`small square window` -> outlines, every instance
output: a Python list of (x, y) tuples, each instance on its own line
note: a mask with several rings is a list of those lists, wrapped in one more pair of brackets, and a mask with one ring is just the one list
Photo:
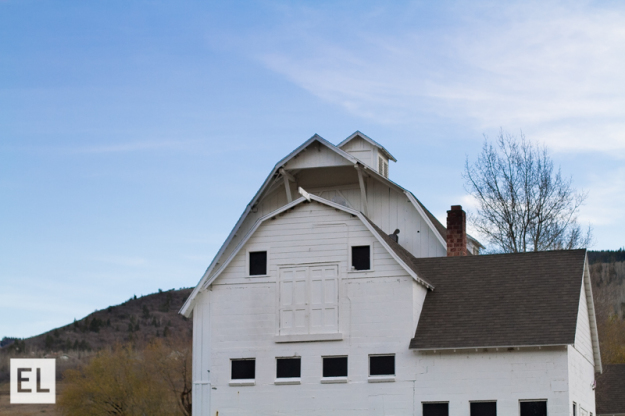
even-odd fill
[(547, 416), (547, 401), (524, 401), (520, 403), (520, 416)]
[(249, 276), (258, 275), (267, 275), (267, 251), (257, 251), (255, 252), (249, 252)]
[(348, 361), (347, 357), (323, 357), (323, 377), (347, 377), (348, 373)]
[(395, 355), (385, 355), (383, 356), (370, 356), (369, 359), (370, 360), (369, 373), (370, 376), (391, 375), (395, 375)]
[(255, 379), (255, 359), (239, 359), (231, 361), (231, 380), (251, 379)]
[(448, 403), (423, 403), (423, 416), (448, 416), (449, 414)]
[(492, 401), (493, 402), (474, 402), (470, 403), (470, 416), (496, 416), (497, 414), (496, 402)]
[(301, 377), (301, 358), (300, 357), (296, 358), (277, 358), (277, 367), (276, 378), (297, 378)]
[(370, 270), (370, 246), (352, 246), (352, 267), (356, 270)]

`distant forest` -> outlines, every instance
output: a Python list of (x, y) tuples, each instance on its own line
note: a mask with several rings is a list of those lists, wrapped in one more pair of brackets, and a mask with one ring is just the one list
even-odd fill
[(622, 249), (616, 250), (588, 251), (588, 260), (590, 264), (599, 263), (608, 263), (621, 262), (625, 261), (625, 248), (620, 248)]

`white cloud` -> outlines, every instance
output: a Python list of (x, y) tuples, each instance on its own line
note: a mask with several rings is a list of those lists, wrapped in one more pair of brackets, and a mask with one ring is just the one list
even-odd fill
[[(379, 33), (364, 22), (344, 38), (320, 29), (312, 31), (308, 25), (288, 25), (279, 29), (289, 37), (287, 41), (278, 40), (278, 36), (257, 39), (253, 54), (267, 66), (318, 97), (341, 106), (356, 115), (382, 123), (410, 123), (427, 115), (464, 121), (483, 131), (503, 126), (512, 129), (521, 128), (531, 136), (560, 151), (596, 151), (625, 153), (625, 39), (624, 10), (593, 7), (585, 3), (566, 4), (542, 2), (496, 7), (475, 6), (472, 10), (452, 9), (441, 24), (428, 26), (404, 25)], [(301, 16), (291, 10), (288, 17), (298, 24), (311, 16), (310, 9), (301, 10)], [(327, 20), (336, 24), (340, 17), (327, 15)]]

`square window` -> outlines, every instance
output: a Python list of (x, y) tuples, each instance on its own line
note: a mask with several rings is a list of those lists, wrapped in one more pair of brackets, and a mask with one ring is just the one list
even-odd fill
[(547, 416), (547, 401), (524, 401), (520, 403), (520, 416)]
[(474, 402), (470, 403), (470, 416), (497, 416), (496, 406), (496, 402), (492, 402)]
[(383, 356), (370, 356), (369, 374), (370, 376), (389, 375), (395, 375), (395, 355), (385, 355)]
[(267, 251), (257, 251), (255, 252), (249, 252), (249, 276), (258, 275), (267, 275)]
[(370, 246), (352, 246), (352, 267), (356, 270), (370, 270)]
[(347, 357), (323, 357), (323, 377), (347, 377), (348, 373), (348, 361)]
[(423, 416), (448, 416), (449, 414), (448, 407), (448, 403), (423, 403)]
[(251, 379), (255, 379), (255, 359), (238, 359), (236, 360), (231, 360), (231, 380)]
[(296, 358), (277, 358), (277, 367), (276, 378), (297, 378), (301, 377), (301, 358), (300, 357)]

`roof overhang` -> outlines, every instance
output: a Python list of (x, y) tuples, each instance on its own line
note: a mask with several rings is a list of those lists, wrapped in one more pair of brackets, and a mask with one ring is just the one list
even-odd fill
[(205, 274), (193, 291), (179, 312), (186, 317), (190, 317), (197, 294), (201, 291), (206, 290), (228, 266), (234, 258), (260, 226), (266, 221), (279, 215), (305, 202), (317, 202), (352, 215), (359, 218), (361, 222), (365, 225), (377, 240), (410, 276), (418, 283), (429, 289), (434, 289), (433, 285), (422, 278), (403, 261), (390, 247), (360, 212), (309, 193), (299, 187), (301, 197), (266, 215), (258, 219), (237, 246), (223, 263), (219, 265), (211, 275)]

